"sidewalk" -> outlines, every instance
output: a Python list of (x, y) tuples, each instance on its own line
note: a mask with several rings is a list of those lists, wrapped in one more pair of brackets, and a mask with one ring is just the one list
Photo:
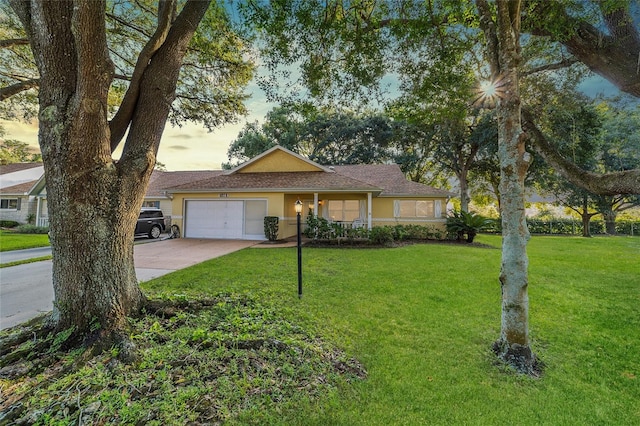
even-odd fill
[(10, 251), (0, 252), (0, 264), (8, 263), (42, 257), (46, 256), (51, 255), (51, 249), (50, 245), (45, 247), (41, 247), (29, 249), (17, 250)]

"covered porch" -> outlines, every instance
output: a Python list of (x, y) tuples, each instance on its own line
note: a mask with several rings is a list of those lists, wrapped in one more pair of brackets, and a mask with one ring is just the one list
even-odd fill
[(351, 192), (347, 193), (325, 192), (310, 192), (295, 194), (286, 194), (284, 198), (284, 208), (285, 216), (280, 228), (281, 236), (285, 238), (295, 235), (297, 231), (297, 221), (295, 205), (299, 199), (303, 206), (301, 216), (302, 225), (306, 227), (306, 220), (309, 214), (324, 218), (331, 223), (339, 224), (347, 228), (357, 228), (364, 227), (368, 229), (372, 229), (372, 198), (376, 195), (372, 192)]

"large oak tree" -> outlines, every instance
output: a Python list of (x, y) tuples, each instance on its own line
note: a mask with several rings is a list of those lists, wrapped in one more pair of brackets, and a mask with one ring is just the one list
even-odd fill
[[(35, 74), (32, 69), (12, 85), (6, 82), (0, 91), (3, 97), (18, 93), (20, 84), (38, 88), (39, 141), (44, 164), (53, 254), (53, 283), (55, 296), (52, 324), (59, 329), (73, 328), (78, 338), (97, 333), (103, 343), (117, 342), (126, 326), (126, 317), (137, 313), (146, 301), (136, 280), (133, 258), (133, 230), (154, 165), (163, 130), (168, 119), (178, 121), (185, 118), (199, 119), (212, 126), (227, 121), (242, 109), (240, 88), (250, 77), (250, 67), (241, 56), (244, 50), (240, 39), (233, 35), (223, 7), (200, 0), (161, 0), (154, 11), (151, 2), (10, 0), (10, 6), (19, 18), (35, 64)], [(199, 99), (180, 99), (181, 110), (173, 110), (179, 78), (218, 90), (218, 97), (198, 104)], [(202, 85), (190, 72), (180, 73), (186, 56), (209, 85)], [(122, 156), (115, 160), (112, 153), (123, 142)], [(114, 97), (117, 112), (111, 116)], [(203, 19), (207, 28), (197, 29)], [(225, 86), (234, 86), (225, 93)]]
[[(308, 89), (303, 95), (332, 101), (343, 96), (350, 101), (373, 88), (377, 94), (390, 76), (399, 81), (397, 88), (419, 94), (420, 109), (427, 111), (463, 97), (469, 91), (468, 70), (462, 60), (466, 55), (478, 53), (477, 35), (484, 34), (484, 51), (491, 68), (497, 105), (501, 180), (500, 187), (503, 224), (503, 248), (500, 281), (502, 285), (502, 327), (495, 349), (499, 356), (523, 371), (535, 372), (536, 360), (530, 348), (528, 324), (528, 264), (526, 245), (529, 237), (524, 212), (524, 180), (531, 158), (524, 147), (528, 137), (535, 129), (535, 121), (526, 119), (523, 127), (521, 110), (520, 75), (523, 70), (521, 40), (523, 15), (530, 34), (564, 43), (565, 49), (558, 49), (557, 63), (539, 59), (537, 71), (552, 71), (581, 62), (631, 94), (640, 76), (627, 72), (628, 58), (623, 69), (614, 60), (619, 53), (632, 52), (637, 56), (638, 49), (628, 49), (636, 46), (637, 28), (629, 24), (629, 2), (605, 2), (607, 7), (600, 7), (600, 2), (561, 2), (513, 0), (439, 1), (423, 2), (357, 1), (335, 1), (323, 3), (291, 1), (256, 3), (246, 11), (251, 19), (259, 23), (265, 37), (263, 52), (269, 59), (264, 62), (272, 70), (271, 84), (286, 75), (279, 64), (299, 65), (300, 72), (295, 91), (301, 86)], [(638, 191), (640, 170), (604, 175), (580, 175), (581, 170), (548, 145), (546, 149), (538, 148), (547, 158), (582, 185), (598, 180), (600, 192)], [(612, 37), (586, 37), (603, 15), (607, 23), (617, 21), (625, 28), (610, 26)], [(458, 113), (459, 108), (440, 108), (443, 118)], [(564, 21), (565, 27), (553, 25), (557, 16), (574, 17)], [(580, 4), (590, 5), (589, 14), (581, 13)], [(608, 48), (604, 49), (596, 42), (606, 40)], [(625, 83), (613, 76), (621, 74), (626, 78)], [(544, 6), (553, 2), (553, 14)], [(568, 28), (579, 28), (576, 32), (562, 32)], [(578, 48), (573, 41), (584, 41)], [(580, 21), (579, 27), (567, 25)]]

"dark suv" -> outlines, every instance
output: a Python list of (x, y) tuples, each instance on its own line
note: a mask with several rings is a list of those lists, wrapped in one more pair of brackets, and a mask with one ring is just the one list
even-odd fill
[(165, 219), (162, 210), (155, 208), (142, 208), (138, 218), (135, 230), (135, 235), (146, 235), (150, 238), (158, 238), (165, 229)]

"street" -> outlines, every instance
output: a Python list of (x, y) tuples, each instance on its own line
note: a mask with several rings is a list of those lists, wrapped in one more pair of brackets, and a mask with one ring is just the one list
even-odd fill
[[(0, 329), (4, 329), (26, 321), (38, 315), (52, 310), (54, 294), (52, 283), (52, 263), (50, 260), (9, 267), (0, 269)], [(2, 259), (6, 262), (4, 253)]]
[[(51, 311), (53, 307), (52, 261), (48, 260), (9, 267), (0, 268), (0, 329), (12, 327), (28, 320), (42, 313)], [(140, 283), (192, 265), (254, 245), (259, 241), (234, 240), (171, 239), (140, 243), (134, 246), (134, 257), (136, 268), (136, 276)], [(42, 248), (0, 253), (0, 264), (45, 256), (51, 253), (51, 248)]]

